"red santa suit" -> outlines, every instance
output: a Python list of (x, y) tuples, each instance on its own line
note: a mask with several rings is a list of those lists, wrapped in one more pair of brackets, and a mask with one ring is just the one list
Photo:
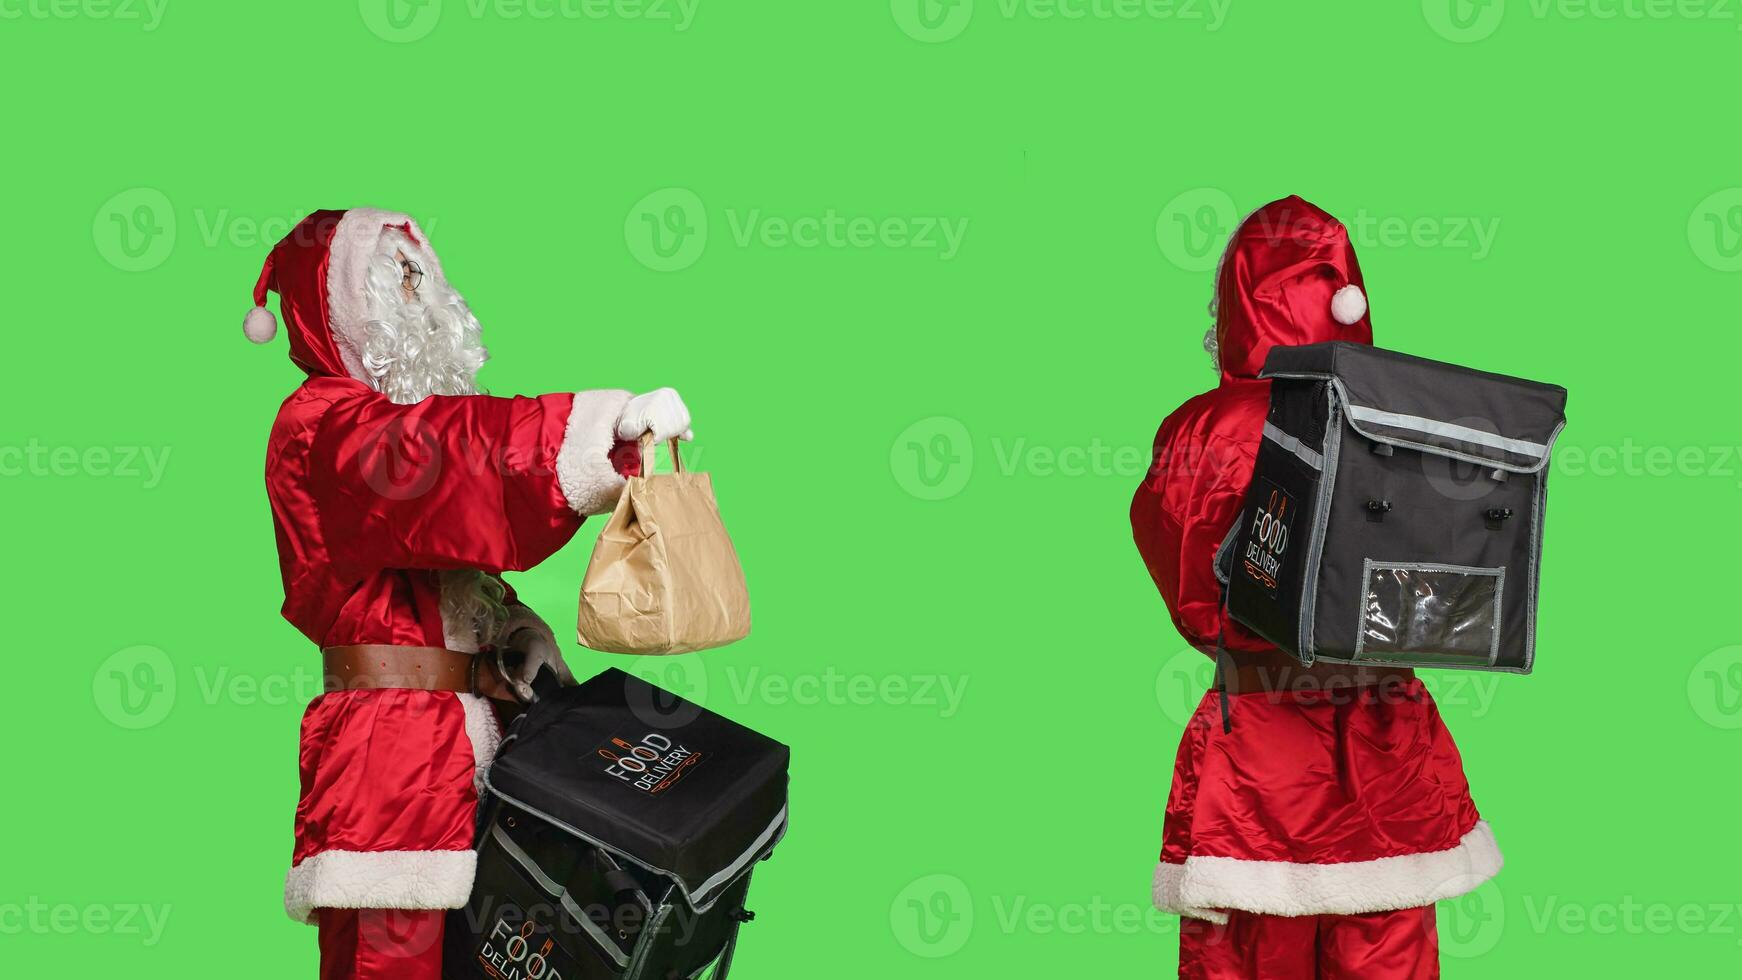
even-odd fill
[[(1175, 765), (1152, 892), (1157, 907), (1189, 917), (1182, 925), (1181, 977), (1361, 977), (1376, 980), (1436, 976), (1431, 903), (1470, 891), (1499, 871), (1502, 856), (1470, 797), (1459, 755), (1428, 693), (1412, 677), (1387, 687), (1261, 689), (1231, 695), (1232, 730), (1225, 731), (1215, 693), (1208, 691), (1184, 732)], [(1153, 463), (1130, 509), (1136, 543), (1181, 635), (1212, 656), (1220, 634), (1235, 655), (1286, 657), (1224, 614), (1213, 555), (1240, 511), (1268, 412), (1269, 383), (1256, 378), (1271, 347), (1332, 341), (1373, 342), (1363, 280), (1344, 226), (1297, 196), (1255, 211), (1234, 233), (1218, 275), (1214, 348), (1221, 375), (1218, 387), (1189, 400), (1163, 422), (1155, 440)]]
[[(266, 290), (276, 290), (293, 361), (309, 375), (280, 407), (267, 447), (266, 478), (285, 590), (283, 613), (318, 649), (369, 643), (477, 652), (481, 639), (469, 623), (443, 622), (442, 575), (462, 569), (498, 575), (534, 566), (564, 546), (587, 515), (611, 509), (624, 482), (611, 456), (628, 472), (639, 464), (616, 438), (615, 425), (631, 395), (624, 391), (589, 391), (528, 397), (431, 396), (412, 404), (396, 404), (364, 381), (365, 271), (384, 229), (399, 229), (420, 247), (421, 272), (445, 287), (441, 267), (418, 224), (404, 214), (355, 209), (311, 213), (270, 252), (245, 329), (258, 342), (272, 336)], [(488, 701), (473, 695), (410, 689), (340, 690), (315, 698), (303, 718), (300, 746), (301, 793), (283, 902), (291, 918), (322, 925), (323, 976), (436, 977), (440, 961), (440, 911), (466, 903), (474, 876), (475, 772), (491, 760), (501, 733)], [(550, 631), (509, 592), (506, 636), (523, 625)], [(387, 915), (350, 910), (431, 910)]]

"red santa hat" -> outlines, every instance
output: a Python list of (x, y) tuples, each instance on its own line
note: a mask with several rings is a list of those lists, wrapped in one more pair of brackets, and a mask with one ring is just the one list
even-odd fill
[(268, 343), (277, 333), (278, 321), (266, 307), (269, 291), (277, 292), (289, 336), (292, 360), (312, 375), (363, 377), (359, 353), (364, 335), (367, 312), (365, 285), (368, 265), (383, 231), (392, 228), (405, 232), (419, 252), (415, 257), (427, 277), (445, 287), (446, 281), (440, 263), (419, 224), (407, 214), (376, 209), (316, 210), (303, 219), (268, 253), (253, 290), (253, 307), (246, 315), (243, 326), (245, 336), (256, 344)]
[(1263, 206), (1246, 218), (1231, 238), (1218, 269), (1214, 310), (1217, 357), (1225, 376), (1255, 377), (1272, 346), (1308, 344), (1334, 340), (1372, 343), (1372, 332), (1364, 280), (1345, 226), (1328, 213), (1295, 195)]

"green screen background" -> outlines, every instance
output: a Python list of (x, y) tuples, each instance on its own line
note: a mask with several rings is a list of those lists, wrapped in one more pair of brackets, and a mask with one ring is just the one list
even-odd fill
[[(1145, 910), (1174, 748), (1209, 666), (1177, 637), (1130, 541), (1126, 509), (1161, 417), (1214, 380), (1200, 346), (1215, 257), (1239, 213), (1297, 191), (1350, 223), (1383, 346), (1568, 386), (1571, 422), (1556, 454), (1534, 677), (1435, 675), (1432, 682), (1508, 864), (1495, 883), (1440, 909), (1447, 977), (1728, 975), (1742, 957), (1742, 857), (1733, 845), (1742, 741), (1742, 644), (1735, 621), (1737, 287), (1742, 284), (1742, 147), (1730, 109), (1742, 36), (1737, 5), (1226, 2), (1095, 7), (1001, 0), (572, 5), (454, 0), (281, 4), (5, 0), (0, 24), (5, 140), (6, 375), (0, 456), (15, 684), (5, 716), (11, 788), (0, 846), (0, 956), (8, 976), (314, 976), (315, 933), (283, 918), (300, 707), (319, 679), (313, 649), (276, 614), (281, 593), (261, 474), (267, 426), (298, 378), (279, 341), (253, 349), (237, 330), (264, 252), (306, 210), (370, 204), (416, 214), (484, 324), (494, 357), (481, 378), (496, 393), (674, 385), (683, 393), (755, 596), (755, 635), (735, 647), (634, 668), (794, 747), (792, 834), (758, 876), (738, 967), (744, 977), (1168, 976), (1175, 964), (1176, 920)], [(510, 580), (564, 633), (596, 524), (547, 564)], [(575, 650), (582, 676), (618, 661)]]

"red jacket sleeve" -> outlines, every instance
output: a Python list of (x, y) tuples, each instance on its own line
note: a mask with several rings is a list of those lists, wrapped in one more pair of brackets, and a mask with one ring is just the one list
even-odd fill
[[(1239, 513), (1254, 461), (1254, 448), (1218, 432), (1190, 401), (1162, 423), (1156, 437), (1152, 465), (1133, 498), (1130, 515), (1136, 544), (1180, 634), (1195, 648), (1212, 653), (1224, 622), (1221, 601), (1221, 586), (1214, 573), (1214, 554)], [(1230, 620), (1226, 622), (1225, 645), (1231, 650), (1258, 651), (1272, 649), (1271, 645)]]
[(533, 397), (433, 396), (413, 405), (399, 405), (364, 387), (349, 386), (333, 396), (309, 432), (306, 484), (332, 566), (342, 574), (357, 574), (385, 568), (474, 568), (489, 572), (528, 569), (550, 556), (571, 538), (585, 515), (613, 507), (623, 479), (612, 468), (615, 422), (629, 393), (598, 391)]

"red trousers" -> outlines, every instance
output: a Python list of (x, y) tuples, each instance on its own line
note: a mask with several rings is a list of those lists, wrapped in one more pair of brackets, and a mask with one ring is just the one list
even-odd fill
[(1230, 911), (1228, 923), (1220, 925), (1193, 918), (1181, 918), (1180, 980), (1435, 980), (1439, 977), (1437, 936), (1432, 905), (1404, 910), (1358, 915), (1276, 916)]
[(321, 980), (440, 980), (445, 911), (322, 909), (318, 911)]

